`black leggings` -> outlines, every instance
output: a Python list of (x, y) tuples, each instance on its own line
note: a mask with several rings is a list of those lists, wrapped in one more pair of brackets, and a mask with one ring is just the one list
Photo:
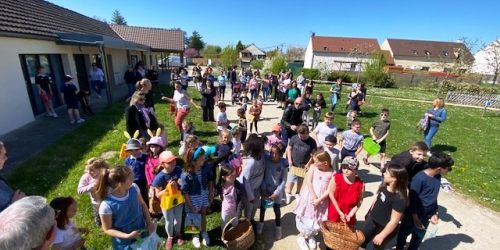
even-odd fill
[[(372, 217), (370, 215), (365, 222), (365, 223), (361, 231), (362, 231), (365, 236), (365, 241), (361, 246), (362, 248), (366, 248), (368, 244), (372, 241), (374, 237), (380, 233), (385, 227), (384, 225), (381, 225), (374, 221)], [(374, 249), (378, 249), (377, 250), (381, 249), (383, 250), (388, 243), (397, 235), (399, 227), (399, 224), (384, 240), (380, 246), (374, 244)]]
[(224, 100), (225, 94), (225, 92), (226, 86), (219, 86), (220, 100)]
[(253, 124), (255, 126), (255, 130), (257, 134), (258, 133), (257, 120), (258, 119), (254, 119), (254, 120), (250, 125), (250, 130), (251, 132), (253, 128)]
[[(275, 215), (275, 223), (277, 227), (280, 227), (281, 223), (281, 212), (280, 208), (281, 204), (278, 204), (274, 203), (273, 207)], [(259, 222), (264, 222), (264, 217), (266, 209), (261, 202), (260, 211), (260, 217)]]

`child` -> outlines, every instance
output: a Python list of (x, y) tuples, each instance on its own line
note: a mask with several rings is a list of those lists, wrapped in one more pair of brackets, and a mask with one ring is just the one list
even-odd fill
[[(407, 170), (408, 174), (408, 183), (410, 184), (414, 176), (419, 172), (424, 169), (424, 168), (427, 163), (425, 160), (426, 154), (429, 150), (428, 146), (423, 142), (414, 142), (411, 146), (409, 150), (401, 152), (401, 153), (396, 155), (392, 157), (390, 163), (393, 164), (397, 164), (403, 167)], [(381, 169), (381, 172), (384, 173), (386, 169)]]
[[(286, 160), (282, 158), (283, 152), (278, 144), (272, 144), (270, 151), (270, 155), (265, 155), (266, 167), (264, 177), (264, 179), (261, 185), (261, 193), (262, 197), (274, 201), (273, 208), (275, 215), (275, 235), (276, 239), (281, 239), (282, 235), (281, 220), (281, 212), (280, 208), (281, 204), (282, 196), (288, 172), (288, 164)], [(256, 234), (261, 234), (264, 224), (264, 217), (266, 209), (261, 201), (260, 210), (260, 219), (256, 229)]]
[(145, 169), (146, 159), (147, 161), (147, 155), (141, 151), (141, 143), (136, 139), (131, 139), (127, 140), (126, 146), (126, 150), (131, 154), (125, 160), (124, 164), (127, 166), (130, 166), (133, 171), (133, 176), (134, 182), (138, 187), (143, 200), (148, 202), (148, 187)]
[(242, 141), (241, 143), (241, 133), (240, 128), (236, 127), (233, 127), (233, 130), (231, 131), (233, 140), (232, 138), (233, 147), (232, 152), (239, 155), (240, 153)]
[(343, 132), (340, 137), (339, 146), (341, 150), (341, 161), (347, 156), (352, 156), (354, 159), (362, 151), (363, 147), (363, 143), (364, 137), (359, 131), (361, 128), (361, 122), (356, 119), (351, 124), (351, 129)]
[(238, 122), (238, 128), (240, 129), (241, 133), (241, 140), (242, 146), (244, 149), (246, 139), (247, 137), (247, 120), (245, 116), (245, 109), (241, 108), (240, 107), (237, 111), (237, 115), (239, 119)]
[(303, 101), (304, 99), (303, 106), (303, 113), (302, 117), (303, 121), (305, 121), (306, 125), (309, 126), (310, 112), (310, 108), (312, 107), (312, 103), (310, 97), (310, 93), (306, 92), (303, 95)]
[(166, 147), (168, 146), (168, 140), (167, 136), (165, 132), (165, 127), (162, 123), (158, 123), (158, 127), (160, 130), (161, 131), (159, 137), (161, 137), (162, 140), (165, 148)]
[(193, 135), (194, 133), (195, 127), (194, 127), (192, 122), (184, 120), (182, 123), (181, 140), (180, 144), (181, 146), (184, 145), (186, 138), (189, 135)]
[(218, 106), (220, 110), (217, 115), (216, 120), (217, 129), (220, 135), (220, 132), (228, 127), (229, 123), (226, 112), (226, 104), (223, 102), (222, 102), (218, 104)]
[(73, 83), (73, 79), (74, 79), (71, 75), (67, 75), (63, 78), (65, 83), (60, 87), (61, 97), (62, 101), (63, 99), (63, 104), (67, 104), (68, 114), (70, 119), (70, 123), (73, 124), (75, 123), (75, 117), (77, 123), (81, 123), (85, 121), (85, 120), (80, 118), (80, 116), (78, 106), (78, 101), (76, 93), (77, 89), (75, 85)]
[(363, 182), (357, 175), (359, 164), (356, 158), (348, 156), (342, 161), (341, 168), (342, 166), (342, 173), (335, 174), (330, 182), (328, 190), (330, 200), (328, 210), (328, 220), (334, 222), (342, 222), (347, 223), (347, 225), (356, 225), (356, 213), (361, 205), (362, 203), (365, 189)]
[(328, 135), (325, 139), (325, 143), (323, 147), (323, 151), (324, 150), (330, 155), (332, 167), (336, 173), (342, 173), (342, 169), (340, 168), (339, 167), (339, 158), (340, 152), (338, 149), (334, 148), (337, 143), (337, 139), (336, 136), (330, 135)]
[[(256, 134), (251, 134), (246, 142), (244, 150), (248, 157), (245, 162), (239, 179), (241, 183), (249, 182), (251, 192), (247, 192), (243, 199), (244, 215), (248, 220), (253, 221), (257, 209), (260, 205), (261, 185), (264, 177), (265, 167), (265, 146), (267, 138)], [(240, 214), (241, 210), (237, 213)]]
[[(221, 227), (223, 231), (223, 229), (231, 219), (237, 216), (237, 209), (241, 206), (243, 197), (245, 193), (251, 191), (247, 181), (245, 186), (236, 179), (236, 172), (234, 168), (228, 165), (223, 165), (220, 170), (219, 191), (220, 197), (222, 202), (221, 209)], [(237, 225), (238, 221), (234, 219), (233, 226)]]
[[(227, 164), (228, 164), (228, 160), (230, 155), (232, 154), (233, 146), (234, 146), (231, 138), (231, 134), (230, 130), (226, 129), (220, 131), (219, 137), (219, 141), (216, 145), (215, 147), (216, 149), (215, 156), (218, 156), (217, 161), (221, 166)], [(212, 172), (214, 177), (215, 175), (216, 177), (216, 171), (215, 167), (217, 167), (217, 165), (213, 165)]]
[[(210, 242), (206, 227), (206, 211), (213, 198), (213, 176), (211, 170), (210, 165), (205, 163), (205, 152), (200, 146), (196, 149), (190, 149), (187, 153), (184, 160), (185, 164), (184, 170), (181, 176), (182, 182), (181, 190), (183, 194), (186, 203), (185, 208), (185, 213), (201, 213), (201, 235), (203, 239), (202, 241), (203, 245), (208, 246)], [(193, 244), (196, 248), (200, 248), (200, 242), (199, 235), (193, 235)]]
[[(388, 109), (383, 108), (380, 114), (380, 120), (375, 121), (370, 129), (370, 133), (372, 137), (373, 141), (374, 141), (380, 145), (380, 152), (379, 150), (380, 158), (380, 168), (383, 169), (385, 168), (385, 159), (386, 143), (386, 139), (389, 134), (390, 126), (390, 122), (387, 118), (389, 113)], [(365, 165), (369, 165), (370, 164), (368, 160), (370, 156), (367, 152), (366, 158), (362, 158)]]
[[(129, 166), (119, 166), (103, 172), (96, 186), (96, 193), (99, 203), (99, 212), (102, 223), (102, 228), (105, 234), (110, 235), (113, 249), (130, 249), (130, 245), (135, 242), (135, 239), (139, 237), (145, 238), (147, 235), (155, 230), (155, 226), (151, 220), (147, 206), (141, 195), (138, 187), (134, 182), (134, 174), (132, 170)], [(148, 228), (148, 232), (140, 233), (143, 228)]]
[(268, 135), (267, 146), (266, 150), (271, 150), (271, 146), (274, 144), (279, 143), (282, 145), (283, 145), (283, 141), (281, 137), (281, 128), (279, 124), (277, 124), (272, 127), (271, 135), (269, 137)]
[(82, 109), (84, 116), (92, 115), (96, 115), (95, 114), (90, 107), (90, 91), (88, 86), (82, 86), (80, 90), (77, 94), (77, 97), (82, 107)]
[(400, 250), (404, 249), (407, 236), (412, 234), (408, 250), (417, 250), (423, 239), (429, 223), (437, 224), (439, 220), (438, 213), (438, 207), (437, 200), (441, 182), (441, 175), (444, 175), (451, 171), (454, 164), (453, 159), (448, 155), (441, 152), (435, 152), (429, 159), (428, 168), (417, 173), (411, 181), (409, 195), (410, 203), (403, 216), (397, 236), (396, 250)]
[(188, 150), (198, 148), (196, 147), (202, 146), (202, 145), (201, 141), (200, 143), (197, 136), (195, 135), (190, 135), (186, 137), (185, 142), (179, 149), (179, 154), (180, 156), (184, 156), (188, 151)]
[(95, 184), (100, 177), (101, 171), (109, 169), (109, 164), (104, 159), (97, 157), (93, 157), (86, 161), (85, 166), (85, 172), (80, 179), (77, 191), (80, 194), (89, 193), (90, 195), (92, 205), (94, 214), (95, 222), (97, 226), (101, 226), (101, 223), (97, 207), (97, 202), (95, 194), (94, 189)]
[(328, 153), (320, 151), (315, 153), (307, 163), (309, 167), (310, 171), (307, 177), (307, 188), (302, 192), (300, 197), (294, 210), (294, 214), (296, 215), (296, 225), (299, 232), (297, 240), (301, 249), (314, 249), (317, 247), (315, 237), (320, 230), (320, 223), (328, 218), (327, 217), (328, 201), (329, 189), (328, 189), (333, 170), (331, 164), (331, 160)]
[[(297, 127), (298, 134), (293, 136), (288, 144), (287, 150), (287, 157), (290, 167), (295, 166), (295, 167), (304, 168), (307, 170), (308, 165), (307, 165), (312, 155), (317, 149), (314, 139), (309, 136), (309, 130), (308, 125), (302, 124)], [(297, 200), (301, 196), (299, 195), (304, 178), (291, 174), (289, 176), (289, 181), (286, 185), (286, 204), (289, 204), (291, 200), (291, 192), (295, 183), (297, 183), (297, 187), (295, 197)]]
[(241, 95), (240, 98), (240, 106), (241, 104), (240, 108), (243, 108), (246, 112), (247, 108), (247, 104), (249, 100), (247, 96), (247, 90), (243, 90)]
[(145, 137), (142, 137), (138, 138), (138, 139), (140, 143), (141, 148), (141, 152), (147, 155), (148, 154), (147, 139)]
[(325, 143), (325, 138), (329, 135), (333, 135), (335, 138), (337, 135), (337, 127), (333, 123), (334, 117), (334, 113), (330, 111), (325, 114), (324, 122), (317, 125), (315, 129), (313, 131), (313, 136), (316, 142), (318, 148), (319, 148), (323, 147)]
[(232, 105), (236, 104), (235, 103), (235, 102), (239, 102), (240, 98), (240, 87), (239, 89), (236, 85), (233, 89), (232, 100)]
[(349, 130), (351, 126), (352, 121), (356, 119), (357, 119), (357, 112), (356, 110), (352, 110), (347, 113), (347, 121), (346, 130)]
[[(151, 185), (154, 189), (154, 193), (158, 199), (161, 199), (164, 194), (165, 194), (167, 185), (170, 183), (174, 189), (178, 189), (182, 172), (182, 169), (178, 166), (176, 166), (176, 158), (171, 151), (163, 151), (159, 156), (159, 164), (154, 171), (155, 177)], [(166, 249), (171, 249), (174, 241), (174, 235), (177, 239), (177, 243), (179, 246), (184, 244), (181, 233), (182, 213), (183, 207), (182, 205), (178, 205), (168, 210), (162, 209), (166, 224), (165, 225), (165, 230), (168, 236), (165, 246)], [(175, 228), (175, 235), (174, 232), (174, 226)]]
[(197, 91), (200, 91), (201, 90), (202, 82), (202, 77), (200, 76), (196, 77), (195, 78), (195, 87)]
[(258, 107), (258, 103), (256, 99), (254, 99), (252, 103), (253, 104), (250, 109), (249, 112), (250, 115), (254, 117), (250, 119), (251, 126), (250, 124), (250, 133), (252, 133), (253, 127), (254, 126), (255, 126), (255, 130), (258, 135), (258, 130), (257, 123), (260, 118), (261, 109)]
[(396, 236), (398, 226), (409, 200), (407, 195), (408, 177), (406, 169), (398, 165), (389, 165), (384, 175), (384, 181), (380, 186), (377, 193), (377, 197), (367, 215), (362, 231), (365, 236), (365, 240), (361, 247), (366, 248), (373, 238), (374, 248), (378, 250), (386, 249), (386, 245)]
[[(164, 150), (164, 145), (162, 140), (161, 137), (151, 137), (150, 141), (146, 143), (148, 147), (147, 158), (145, 165), (145, 171), (147, 182), (147, 184), (149, 188), (149, 194), (153, 194), (154, 190), (152, 186), (151, 185), (153, 182), (155, 178), (156, 174), (154, 173), (156, 168), (159, 166), (160, 162), (159, 156)], [(148, 196), (152, 197), (152, 195)]]
[(323, 108), (326, 108), (326, 103), (324, 100), (322, 93), (318, 93), (317, 96), (316, 100), (313, 103), (314, 110), (313, 115), (313, 123), (312, 127), (313, 129), (318, 125), (319, 119), (321, 115), (321, 112)]
[(55, 220), (57, 224), (56, 235), (52, 245), (51, 249), (55, 250), (72, 249), (85, 249), (84, 245), (85, 241), (81, 236), (82, 233), (86, 235), (89, 231), (88, 229), (76, 227), (72, 219), (76, 214), (78, 205), (77, 201), (70, 197), (60, 197), (55, 199), (51, 201), (50, 205), (56, 212)]
[(263, 109), (263, 102), (264, 104), (263, 98), (260, 94), (257, 98), (257, 105), (262, 112)]

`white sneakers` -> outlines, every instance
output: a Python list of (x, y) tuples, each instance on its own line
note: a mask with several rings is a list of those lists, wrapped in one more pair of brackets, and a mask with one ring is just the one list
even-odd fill
[(56, 118), (59, 116), (54, 112), (55, 113), (47, 112), (46, 115), (46, 117), (52, 117)]
[(282, 228), (281, 226), (279, 227), (275, 227), (275, 235), (276, 239), (279, 239), (277, 240), (281, 239), (282, 235)]
[(83, 119), (78, 119), (76, 122), (79, 124), (85, 122), (85, 120)]
[(294, 196), (296, 200), (299, 200), (300, 196), (299, 192), (298, 194), (297, 192)]
[(297, 239), (298, 244), (301, 250), (310, 250), (307, 241), (306, 243), (306, 239), (303, 237), (298, 236)]
[[(264, 222), (257, 222), (256, 229), (255, 227), (256, 233), (258, 235), (262, 234), (264, 225)], [(277, 239), (281, 239), (282, 235), (282, 228), (281, 226), (279, 227), (275, 227), (275, 238)]]
[(264, 223), (262, 222), (257, 222), (256, 231), (256, 232), (258, 235), (262, 234)]
[(210, 245), (210, 239), (207, 232), (202, 232), (204, 233), (201, 233), (203, 239), (202, 242), (203, 245), (208, 246)]
[(196, 236), (193, 236), (193, 238), (192, 242), (194, 247), (196, 248), (200, 248), (201, 244), (200, 245), (200, 240), (198, 235), (194, 235)]
[(285, 193), (285, 202), (287, 205), (290, 204), (291, 200), (291, 194), (287, 193)]
[(312, 250), (316, 249), (317, 245), (316, 246), (316, 241), (314, 237), (315, 236), (310, 236), (310, 238), (308, 240), (309, 249)]

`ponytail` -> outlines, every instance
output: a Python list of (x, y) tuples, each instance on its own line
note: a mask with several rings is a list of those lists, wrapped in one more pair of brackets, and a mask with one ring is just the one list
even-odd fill
[(97, 181), (95, 188), (95, 195), (97, 196), (98, 204), (100, 204), (106, 197), (108, 193), (109, 188), (115, 189), (119, 183), (123, 183), (127, 181), (128, 176), (133, 173), (130, 166), (118, 166), (108, 170), (102, 170), (101, 174), (101, 178)]
[(110, 170), (108, 169), (104, 169), (101, 171), (101, 175), (95, 185), (95, 191), (94, 191), (98, 201), (98, 203), (99, 205), (106, 196), (107, 196), (107, 192), (109, 187), (109, 176)]

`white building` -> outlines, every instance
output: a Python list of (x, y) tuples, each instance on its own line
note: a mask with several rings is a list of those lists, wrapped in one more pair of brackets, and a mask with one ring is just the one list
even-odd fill
[(473, 64), (472, 71), (473, 73), (487, 75), (494, 75), (496, 70), (500, 69), (500, 39), (493, 42), (479, 51), (474, 55), (475, 59), (474, 66)]

